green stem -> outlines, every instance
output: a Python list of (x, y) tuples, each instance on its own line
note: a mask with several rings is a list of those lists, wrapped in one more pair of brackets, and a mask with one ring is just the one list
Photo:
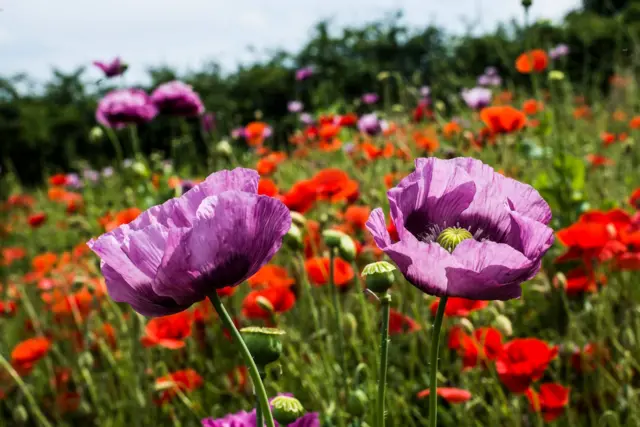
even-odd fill
[(385, 427), (385, 401), (387, 377), (388, 354), (389, 336), (389, 323), (391, 296), (387, 291), (380, 299), (382, 312), (382, 321), (380, 339), (380, 358), (378, 388), (378, 395), (376, 420), (378, 427)]
[(256, 393), (256, 397), (258, 402), (257, 409), (261, 408), (264, 415), (267, 427), (275, 427), (269, 404), (268, 397), (261, 378), (260, 372), (257, 367), (249, 350), (244, 342), (240, 333), (234, 324), (232, 319), (223, 305), (215, 289), (209, 296), (211, 302), (223, 323), (224, 326), (229, 330), (240, 347), (241, 353), (247, 365)]
[(334, 282), (335, 268), (335, 250), (330, 248), (329, 265), (329, 285), (331, 289), (331, 293), (335, 317), (335, 321), (337, 336), (337, 343), (336, 345), (342, 371), (341, 374), (343, 378), (346, 374), (345, 363), (343, 339), (342, 314), (340, 302), (338, 296), (337, 286)]
[(118, 138), (114, 131), (110, 128), (106, 128), (106, 132), (109, 139), (114, 149), (118, 163), (118, 169), (123, 167), (124, 156), (123, 152), (122, 147)]
[(430, 384), (429, 407), (429, 427), (437, 427), (437, 384), (438, 362), (439, 343), (440, 333), (444, 315), (446, 304), (448, 297), (444, 296), (440, 299), (432, 332), (432, 339), (430, 355)]

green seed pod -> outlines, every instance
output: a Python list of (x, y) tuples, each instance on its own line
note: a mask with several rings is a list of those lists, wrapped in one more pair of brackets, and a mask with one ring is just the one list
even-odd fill
[(332, 248), (340, 248), (341, 242), (344, 237), (349, 237), (344, 233), (337, 230), (326, 230), (322, 232), (322, 236), (327, 247)]
[(250, 351), (254, 360), (259, 367), (263, 367), (278, 360), (282, 352), (282, 344), (280, 340), (280, 336), (286, 334), (282, 330), (274, 328), (256, 327), (247, 327), (240, 330), (245, 343)]
[(392, 285), (395, 279), (394, 274), (395, 267), (391, 264), (385, 261), (381, 261), (369, 264), (362, 270), (362, 277), (364, 277), (367, 288), (376, 293), (382, 294), (388, 291)]
[(340, 243), (338, 247), (338, 252), (340, 256), (347, 261), (351, 262), (355, 260), (357, 254), (357, 250), (354, 242), (352, 238), (346, 235), (345, 235), (340, 239)]
[(306, 226), (307, 219), (303, 215), (298, 212), (292, 211), (291, 213), (292, 223), (298, 226), (299, 228), (304, 229)]
[(272, 411), (273, 418), (280, 424), (286, 426), (293, 423), (305, 414), (304, 408), (300, 402), (293, 397), (285, 396), (278, 396), (271, 401)]
[(102, 141), (104, 137), (104, 131), (100, 126), (96, 126), (91, 129), (91, 130), (89, 134), (89, 138), (90, 142), (94, 143), (98, 143)]
[(457, 227), (449, 227), (442, 231), (437, 238), (436, 242), (448, 251), (452, 252), (462, 241), (473, 238), (472, 234), (466, 229)]
[(365, 392), (359, 389), (350, 392), (348, 397), (346, 410), (349, 414), (355, 417), (362, 417), (366, 413), (368, 402), (368, 398)]
[(284, 236), (283, 241), (285, 245), (294, 251), (300, 251), (303, 247), (303, 238), (302, 233), (299, 227), (294, 223), (292, 223), (290, 228), (286, 235)]

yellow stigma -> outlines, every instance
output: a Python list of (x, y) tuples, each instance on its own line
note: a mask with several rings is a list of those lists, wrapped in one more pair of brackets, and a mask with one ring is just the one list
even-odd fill
[(458, 244), (467, 239), (473, 238), (472, 234), (466, 229), (457, 227), (449, 227), (442, 231), (437, 238), (436, 242), (444, 248), (450, 252), (452, 252), (456, 248)]

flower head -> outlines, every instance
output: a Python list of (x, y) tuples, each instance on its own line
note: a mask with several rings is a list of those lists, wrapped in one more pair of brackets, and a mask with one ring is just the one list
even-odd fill
[(310, 66), (309, 66), (296, 70), (295, 76), (297, 81), (302, 81), (307, 79), (311, 77), (314, 73), (314, 68)]
[[(469, 158), (456, 158), (449, 160), (422, 158), (416, 160), (416, 170), (387, 193), (391, 207), (391, 218), (397, 229), (400, 241), (394, 243), (388, 231), (383, 211), (379, 208), (372, 212), (367, 225), (376, 243), (397, 265), (409, 282), (428, 294), (454, 296), (478, 300), (504, 300), (519, 297), (521, 293), (520, 284), (534, 276), (540, 268), (542, 256), (553, 242), (553, 230), (547, 226), (551, 218), (550, 208), (534, 188), (498, 174), (490, 167), (477, 160)], [(455, 248), (451, 245), (442, 246), (440, 235), (450, 227), (465, 228), (472, 237), (460, 241)]]
[(496, 361), (496, 369), (500, 379), (511, 392), (518, 393), (522, 393), (526, 391), (532, 382), (541, 378), (552, 359), (556, 358), (558, 351), (558, 346), (549, 346), (546, 342), (533, 338), (523, 338), (513, 340), (504, 345), (502, 352)]
[(304, 105), (302, 102), (293, 100), (295, 101), (290, 101), (287, 105), (288, 111), (291, 113), (298, 113), (302, 111), (304, 107)]
[(204, 111), (204, 106), (199, 96), (190, 85), (180, 81), (172, 81), (161, 85), (155, 89), (151, 96), (151, 100), (158, 109), (160, 113), (169, 115), (180, 116), (186, 116), (188, 117), (201, 115)]
[(357, 125), (359, 130), (363, 133), (373, 136), (378, 134), (382, 132), (386, 126), (385, 122), (379, 119), (375, 113), (363, 115), (359, 120)]
[(108, 93), (99, 101), (96, 113), (96, 118), (98, 122), (107, 127), (114, 128), (119, 128), (129, 124), (141, 124), (151, 121), (157, 114), (157, 109), (151, 101), (150, 97), (142, 90), (138, 89), (118, 89)]
[(522, 53), (516, 60), (515, 65), (517, 71), (523, 74), (529, 74), (533, 72), (542, 72), (547, 68), (548, 64), (548, 58), (547, 54), (544, 50), (540, 49), (535, 49), (530, 51)]
[(492, 95), (491, 90), (481, 87), (476, 87), (471, 89), (466, 89), (462, 91), (461, 95), (467, 106), (472, 109), (477, 110), (481, 109), (489, 105), (491, 102)]
[(122, 62), (120, 58), (115, 58), (110, 62), (94, 61), (93, 64), (100, 69), (104, 73), (105, 77), (110, 78), (118, 76), (123, 74), (128, 69), (128, 65)]
[(362, 95), (361, 99), (363, 103), (369, 105), (374, 104), (378, 102), (379, 98), (378, 94), (374, 93), (366, 93)]
[(561, 58), (567, 56), (570, 52), (569, 46), (565, 44), (560, 44), (552, 48), (549, 52), (549, 56), (552, 60), (556, 60)]
[(279, 251), (283, 238), (291, 224), (289, 210), (279, 201), (270, 197), (257, 195), (259, 176), (254, 170), (238, 168), (231, 171), (219, 171), (181, 196), (149, 209), (133, 221), (90, 241), (88, 245), (101, 259), (101, 268), (106, 280), (108, 292), (115, 301), (128, 303), (139, 313), (149, 316), (164, 316), (182, 311), (217, 289), (237, 285), (252, 276)]
[(544, 420), (549, 423), (561, 416), (564, 409), (569, 403), (569, 399), (570, 389), (559, 384), (553, 383), (545, 383), (540, 385), (539, 393), (532, 389), (526, 390), (526, 395), (532, 409), (537, 412), (541, 412)]

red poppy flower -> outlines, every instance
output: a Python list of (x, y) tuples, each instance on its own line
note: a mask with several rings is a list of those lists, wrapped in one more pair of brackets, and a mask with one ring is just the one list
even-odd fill
[(229, 389), (236, 392), (243, 393), (248, 390), (248, 370), (246, 366), (238, 366), (226, 375), (229, 382)]
[(397, 173), (389, 173), (384, 176), (384, 182), (387, 189), (391, 189), (393, 187), (402, 179), (402, 175), (401, 175)]
[[(328, 283), (329, 275), (329, 258), (325, 257), (315, 257), (308, 259), (305, 263), (305, 268), (309, 277), (310, 282), (317, 286), (321, 286)], [(350, 264), (341, 258), (337, 257), (334, 260), (334, 281), (335, 285), (340, 287), (348, 285), (354, 277), (354, 272)]]
[(389, 334), (393, 335), (414, 332), (420, 330), (421, 326), (413, 319), (393, 309), (390, 309), (389, 328)]
[(269, 288), (251, 291), (245, 298), (242, 305), (242, 312), (245, 317), (249, 319), (269, 319), (271, 314), (260, 306), (262, 305), (270, 305), (273, 313), (283, 313), (289, 310), (295, 305), (296, 297), (294, 293), (287, 287), (273, 287)]
[(248, 144), (251, 146), (259, 146), (263, 143), (265, 138), (269, 135), (271, 131), (269, 127), (266, 123), (257, 121), (248, 124), (244, 129), (244, 134)]
[(542, 413), (543, 419), (547, 422), (553, 421), (562, 415), (564, 408), (568, 406), (570, 389), (555, 383), (544, 383), (540, 385), (539, 393), (532, 389), (526, 390), (526, 395), (533, 411)]
[(632, 129), (640, 129), (640, 116), (634, 116), (629, 122), (629, 127)]
[(340, 169), (334, 168), (328, 168), (320, 171), (312, 178), (311, 182), (319, 200), (329, 200), (333, 202), (347, 201), (352, 203), (358, 196), (358, 183), (350, 179), (347, 173)]
[(185, 347), (185, 339), (191, 335), (193, 318), (191, 314), (185, 311), (179, 313), (167, 316), (159, 317), (151, 319), (147, 324), (145, 328), (145, 336), (141, 338), (144, 347), (159, 346), (174, 350)]
[(616, 141), (616, 136), (614, 133), (608, 132), (602, 132), (600, 136), (601, 141), (602, 141), (605, 146), (608, 146), (612, 144)]
[(28, 217), (28, 221), (29, 225), (33, 228), (37, 228), (44, 224), (45, 223), (47, 218), (47, 214), (43, 212), (39, 212), (41, 213), (36, 213), (31, 215)]
[(157, 390), (161, 391), (160, 397), (155, 402), (156, 404), (161, 405), (170, 401), (178, 395), (178, 391), (185, 393), (201, 387), (204, 383), (202, 378), (194, 369), (187, 369), (174, 372), (155, 380), (155, 386)]
[(307, 220), (305, 230), (306, 231), (303, 242), (305, 250), (305, 257), (310, 258), (321, 252), (322, 244), (322, 237), (320, 231), (320, 225), (317, 221), (311, 220)]
[(480, 118), (493, 134), (502, 134), (515, 132), (523, 128), (526, 122), (526, 117), (524, 113), (510, 106), (493, 106), (482, 109), (480, 113)]
[(352, 229), (361, 231), (365, 231), (365, 225), (368, 220), (371, 210), (368, 206), (357, 206), (353, 205), (348, 207), (344, 214), (345, 219)]
[(533, 338), (523, 338), (513, 340), (504, 345), (502, 353), (498, 357), (496, 361), (496, 369), (500, 379), (507, 388), (512, 392), (517, 393), (521, 393), (525, 392), (532, 382), (541, 378), (549, 364), (558, 354), (558, 346), (549, 346), (546, 342)]
[(273, 197), (277, 195), (279, 191), (276, 185), (271, 179), (267, 178), (261, 178), (258, 185), (258, 194)]
[(589, 154), (585, 156), (585, 157), (587, 161), (590, 165), (594, 167), (605, 166), (610, 166), (615, 164), (615, 162), (611, 159), (605, 156), (600, 155), (596, 154)]
[[(442, 398), (446, 401), (451, 404), (463, 403), (471, 399), (472, 395), (469, 391), (461, 389), (456, 388), (444, 387), (437, 387), (436, 394)], [(427, 398), (430, 394), (430, 389), (426, 389), (416, 394), (419, 399)]]
[(579, 295), (587, 292), (592, 293), (598, 291), (598, 285), (602, 285), (606, 284), (606, 276), (602, 275), (596, 276), (596, 275), (592, 268), (582, 267), (576, 267), (566, 273), (566, 285), (565, 292), (569, 295)]
[(587, 119), (591, 118), (592, 114), (592, 112), (589, 106), (585, 105), (577, 107), (574, 111), (573, 115), (575, 119)]
[(459, 123), (455, 122), (456, 121), (452, 121), (445, 124), (442, 129), (443, 134), (446, 138), (450, 138), (459, 134), (462, 132), (462, 128)]
[(352, 127), (356, 125), (358, 120), (358, 118), (357, 114), (353, 113), (348, 113), (341, 116), (340, 115), (339, 121), (339, 125), (343, 127)]
[(67, 183), (67, 179), (65, 174), (58, 174), (51, 176), (49, 179), (49, 184), (53, 186), (63, 186)]
[(249, 285), (253, 288), (260, 288), (283, 287), (287, 288), (295, 284), (295, 280), (289, 276), (286, 268), (284, 267), (271, 264), (267, 264), (262, 267), (251, 277), (248, 280)]
[(304, 213), (311, 209), (317, 198), (315, 186), (311, 180), (302, 180), (295, 183), (287, 193), (283, 196), (282, 201), (289, 209), (300, 213)]
[[(472, 300), (456, 297), (451, 297), (447, 300), (444, 315), (448, 317), (467, 317), (471, 312), (482, 309), (488, 306), (489, 302), (487, 301)], [(440, 299), (439, 298), (431, 304), (430, 309), (433, 316), (435, 317), (438, 307)]]
[(429, 119), (433, 118), (433, 111), (429, 107), (428, 102), (421, 101), (413, 111), (413, 122), (419, 122), (425, 119)]
[(0, 317), (11, 317), (15, 315), (17, 310), (17, 304), (13, 301), (0, 301)]
[(542, 103), (534, 99), (529, 99), (524, 102), (522, 108), (523, 112), (527, 115), (534, 115), (543, 110), (544, 106)]
[(455, 327), (450, 330), (448, 346), (453, 350), (457, 350), (463, 360), (463, 369), (469, 369), (475, 367), (480, 363), (484, 365), (488, 362), (496, 359), (502, 351), (503, 346), (502, 341), (502, 335), (497, 329), (488, 327), (475, 329), (472, 335), (468, 335), (459, 327)]
[(548, 64), (548, 58), (547, 54), (544, 50), (540, 49), (536, 49), (529, 51), (522, 54), (516, 59), (515, 66), (518, 72), (524, 74), (528, 74), (534, 72), (542, 72), (547, 68)]
[(40, 337), (36, 337), (25, 340), (17, 344), (11, 352), (11, 361), (14, 368), (20, 375), (28, 375), (32, 370), (37, 362), (46, 356), (51, 347), (51, 342), (48, 338)]
[(605, 347), (596, 343), (589, 343), (581, 349), (579, 348), (575, 350), (571, 356), (570, 363), (574, 370), (579, 373), (591, 372), (595, 371), (598, 365), (602, 365), (609, 359), (610, 355), (609, 350)]
[(1, 252), (2, 258), (0, 261), (0, 265), (9, 266), (14, 262), (22, 259), (26, 256), (26, 252), (24, 248), (18, 247), (7, 247), (3, 248)]
[(438, 150), (439, 146), (439, 142), (436, 135), (428, 131), (423, 133), (417, 132), (414, 133), (413, 136), (416, 146), (422, 150), (428, 153), (433, 153)]

